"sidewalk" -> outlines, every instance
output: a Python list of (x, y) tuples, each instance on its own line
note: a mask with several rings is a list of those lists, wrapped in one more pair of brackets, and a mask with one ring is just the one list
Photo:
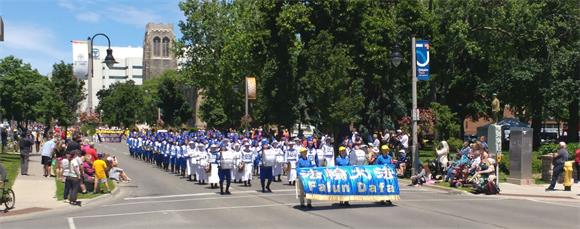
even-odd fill
[(15, 206), (10, 212), (24, 214), (22, 213), (27, 213), (47, 210), (63, 206), (67, 206), (68, 204), (58, 201), (55, 197), (56, 193), (56, 187), (54, 177), (43, 177), (43, 168), (40, 162), (41, 156), (30, 156), (28, 176), (24, 176), (20, 175), (20, 171), (18, 171), (18, 176), (13, 186), (13, 188), (16, 197)]
[(556, 184), (556, 191), (546, 192), (545, 189), (549, 186), (548, 184), (542, 185), (518, 185), (507, 183), (500, 183), (500, 195), (507, 196), (535, 197), (546, 198), (574, 199), (580, 200), (580, 184), (572, 184), (572, 191), (563, 191), (563, 184)]

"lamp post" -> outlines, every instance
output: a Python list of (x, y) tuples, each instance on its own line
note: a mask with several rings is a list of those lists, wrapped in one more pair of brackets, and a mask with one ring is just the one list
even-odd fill
[[(412, 59), (411, 63), (412, 73), (412, 109), (411, 113), (412, 123), (412, 144), (411, 148), (412, 154), (412, 173), (413, 175), (417, 174), (418, 170), (418, 148), (417, 124), (419, 119), (419, 115), (417, 109), (417, 91), (416, 62), (416, 38), (412, 36), (411, 43), (411, 49)], [(399, 46), (395, 45), (391, 52), (391, 56), (390, 56), (392, 64), (396, 67), (401, 63), (402, 57)]]
[(89, 60), (88, 64), (89, 70), (89, 75), (87, 78), (87, 86), (88, 90), (87, 107), (89, 113), (92, 113), (93, 105), (92, 84), (92, 80), (94, 72), (93, 59), (93, 42), (95, 37), (99, 36), (103, 36), (107, 39), (108, 43), (107, 55), (102, 63), (106, 64), (108, 68), (111, 68), (116, 62), (112, 54), (113, 50), (111, 49), (110, 40), (108, 36), (106, 34), (102, 33), (98, 33), (89, 38), (88, 36), (89, 49), (88, 47), (89, 54), (88, 52)]

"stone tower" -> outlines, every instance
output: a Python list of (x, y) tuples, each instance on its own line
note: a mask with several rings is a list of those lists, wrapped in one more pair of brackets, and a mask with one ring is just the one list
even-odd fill
[(157, 77), (167, 70), (172, 69), (177, 70), (177, 60), (173, 51), (175, 36), (173, 32), (173, 24), (151, 23), (146, 24), (146, 30), (144, 38), (143, 51), (143, 81)]

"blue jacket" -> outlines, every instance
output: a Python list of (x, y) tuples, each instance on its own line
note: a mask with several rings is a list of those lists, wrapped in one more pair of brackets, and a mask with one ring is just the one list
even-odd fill
[(349, 166), (350, 164), (350, 160), (347, 156), (343, 157), (341, 156), (337, 156), (335, 162), (336, 160), (336, 166)]
[(306, 157), (300, 156), (297, 162), (297, 166), (295, 167), (299, 168), (314, 167), (315, 167), (311, 160), (310, 160)]
[(375, 162), (376, 165), (388, 165), (392, 164), (392, 159), (390, 155), (384, 155), (382, 154), (378, 156)]

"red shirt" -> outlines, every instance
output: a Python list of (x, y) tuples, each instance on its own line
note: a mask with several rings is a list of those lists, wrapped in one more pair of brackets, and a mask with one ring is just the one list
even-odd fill
[(85, 152), (87, 152), (85, 153), (92, 156), (92, 162), (94, 162), (97, 158), (97, 154), (96, 149), (90, 147), (88, 148), (87, 148)]
[(580, 149), (576, 149), (575, 154), (575, 161), (576, 163), (580, 163)]

